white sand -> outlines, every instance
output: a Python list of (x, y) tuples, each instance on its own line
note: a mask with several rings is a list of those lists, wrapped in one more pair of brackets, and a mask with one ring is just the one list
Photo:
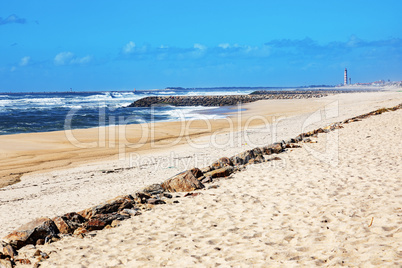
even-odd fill
[[(347, 125), (339, 131), (339, 163), (335, 168), (313, 157), (304, 149), (295, 149), (282, 156), (283, 161), (250, 166), (247, 171), (235, 174), (231, 179), (223, 179), (215, 183), (220, 188), (203, 191), (201, 196), (180, 198), (180, 204), (160, 206), (142, 215), (124, 222), (117, 228), (98, 232), (95, 237), (85, 239), (71, 238), (40, 248), (48, 252), (56, 249), (48, 261), (43, 263), (43, 267), (64, 266), (70, 265), (96, 267), (116, 266), (125, 267), (153, 267), (165, 265), (180, 267), (221, 265), (226, 266), (290, 266), (299, 264), (305, 266), (320, 265), (341, 266), (402, 266), (402, 189), (401, 156), (402, 110)], [(304, 145), (317, 149), (325, 145), (326, 134), (319, 134), (318, 143)], [(373, 224), (368, 228), (373, 216)]]
[[(305, 265), (322, 264), (340, 265), (343, 261), (348, 265), (359, 265), (363, 263), (374, 265), (390, 265), (401, 260), (401, 206), (402, 202), (401, 181), (401, 125), (402, 111), (385, 114), (347, 125), (339, 131), (339, 158), (331, 159), (331, 153), (321, 156), (328, 162), (320, 162), (311, 153), (331, 145), (327, 135), (319, 135), (319, 144), (306, 144), (303, 149), (294, 149), (280, 156), (284, 160), (251, 166), (244, 172), (235, 174), (232, 178), (218, 181), (219, 188), (202, 191), (202, 196), (179, 198), (180, 204), (158, 206), (154, 210), (124, 222), (121, 227), (101, 231), (93, 238), (80, 239), (70, 238), (40, 248), (46, 251), (56, 250), (48, 261), (43, 263), (43, 267), (62, 266), (155, 266), (160, 265), (183, 266), (214, 266), (218, 263), (228, 265), (294, 265), (301, 263)], [(273, 142), (272, 128), (257, 128), (233, 134), (234, 139), (240, 141), (233, 147), (197, 149), (184, 145), (174, 147), (174, 157), (182, 159), (182, 163), (168, 162), (158, 166), (158, 162), (115, 173), (104, 174), (99, 171), (129, 165), (121, 162), (94, 164), (72, 169), (27, 177), (20, 183), (1, 189), (0, 193), (1, 237), (21, 224), (39, 216), (54, 216), (86, 208), (118, 195), (131, 193), (143, 186), (156, 182), (160, 182), (182, 170), (195, 166), (201, 167), (199, 158), (204, 157), (207, 165), (220, 156), (229, 156), (246, 149)], [(393, 106), (402, 102), (401, 93), (367, 93), (361, 94), (344, 94), (325, 98), (328, 104), (338, 99), (338, 115), (309, 125), (303, 130), (302, 125), (311, 114), (294, 116), (281, 120), (277, 127), (276, 140), (293, 137), (302, 132), (379, 108)], [(170, 157), (171, 151), (160, 151), (152, 157)], [(221, 134), (217, 140), (225, 141), (229, 134)], [(210, 141), (205, 137), (199, 139), (197, 143)], [(373, 217), (373, 226), (367, 227)]]

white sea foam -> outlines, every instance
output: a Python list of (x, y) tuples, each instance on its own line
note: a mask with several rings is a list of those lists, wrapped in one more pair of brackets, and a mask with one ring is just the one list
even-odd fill
[(0, 107), (4, 107), (9, 105), (13, 102), (10, 100), (0, 100)]
[(158, 111), (158, 115), (164, 115), (168, 117), (167, 119), (161, 121), (194, 120), (199, 119), (203, 120), (204, 119), (214, 119), (225, 118), (226, 116), (222, 114), (211, 114), (201, 113), (206, 110), (216, 109), (216, 107), (191, 106), (187, 107), (174, 107), (170, 106), (173, 110)]
[(158, 95), (176, 95), (177, 93), (173, 91), (169, 91), (165, 92), (158, 92)]
[[(5, 118), (0, 124), (9, 124), (10, 120), (16, 120), (18, 124), (12, 124), (11, 128), (4, 125), (3, 133), (20, 133), (30, 131), (46, 131), (53, 128), (47, 124), (41, 125), (36, 119), (27, 119), (25, 115), (27, 110), (29, 110), (30, 118), (34, 118), (38, 114), (38, 120), (44, 116), (48, 116), (47, 121), (51, 121), (57, 123), (62, 120), (68, 109), (78, 109), (76, 116), (85, 117), (97, 117), (100, 112), (104, 109), (108, 115), (117, 117), (122, 116), (131, 119), (127, 123), (132, 124), (145, 123), (149, 122), (150, 114), (154, 110), (157, 121), (174, 121), (200, 119), (211, 119), (224, 118), (225, 115), (204, 112), (207, 110), (216, 109), (216, 107), (203, 107), (199, 106), (183, 107), (176, 107), (170, 106), (158, 107), (153, 110), (150, 108), (118, 109), (127, 106), (138, 99), (151, 96), (184, 95), (208, 95), (231, 94), (246, 94), (249, 92), (243, 91), (215, 91), (211, 90), (199, 91), (195, 90), (191, 91), (180, 91), (168, 90), (164, 91), (124, 92), (110, 92), (67, 94), (62, 93), (58, 94), (48, 94), (44, 93), (36, 94), (32, 94), (0, 95), (0, 109), (1, 115), (0, 119)], [(25, 126), (34, 120), (40, 125), (36, 130), (36, 125), (27, 130)], [(85, 120), (83, 127), (92, 127), (92, 122)]]

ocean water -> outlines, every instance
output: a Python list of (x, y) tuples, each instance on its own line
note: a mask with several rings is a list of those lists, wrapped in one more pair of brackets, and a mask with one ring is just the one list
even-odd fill
[(149, 96), (186, 95), (196, 95), (249, 94), (254, 90), (248, 89), (202, 89), (186, 90), (178, 89), (176, 90), (158, 90), (127, 92), (116, 91), (112, 92), (87, 92), (41, 93), (0, 93), (0, 135), (54, 131), (85, 128), (124, 124), (136, 124), (163, 121), (174, 121), (205, 118), (224, 118), (223, 114), (213, 107), (177, 107), (167, 106), (152, 108), (124, 108), (137, 99)]

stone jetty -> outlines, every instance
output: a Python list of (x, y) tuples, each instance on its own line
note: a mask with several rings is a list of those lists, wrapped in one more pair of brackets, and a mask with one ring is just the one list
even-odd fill
[(199, 96), (152, 96), (143, 98), (134, 102), (126, 107), (150, 107), (154, 105), (188, 106), (233, 106), (242, 103), (248, 103), (268, 99), (296, 99), (319, 98), (334, 94), (350, 92), (362, 92), (356, 90), (352, 91), (338, 90), (316, 90), (310, 91), (306, 90), (294, 91), (265, 91), (256, 91), (247, 95), (221, 95)]

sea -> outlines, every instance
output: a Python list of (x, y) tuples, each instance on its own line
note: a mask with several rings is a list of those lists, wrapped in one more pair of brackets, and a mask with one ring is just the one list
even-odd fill
[(198, 106), (182, 107), (165, 106), (148, 108), (125, 108), (136, 100), (149, 96), (178, 96), (185, 95), (189, 96), (200, 95), (233, 95), (248, 94), (255, 90), (249, 88), (241, 89), (237, 88), (211, 89), (182, 89), (177, 89), (148, 90), (126, 91), (88, 92), (56, 92), (12, 93), (0, 93), (0, 135), (56, 131), (68, 129), (81, 129), (123, 124), (137, 124), (153, 122), (187, 120), (205, 118), (209, 119), (225, 117), (226, 108), (202, 107)]

